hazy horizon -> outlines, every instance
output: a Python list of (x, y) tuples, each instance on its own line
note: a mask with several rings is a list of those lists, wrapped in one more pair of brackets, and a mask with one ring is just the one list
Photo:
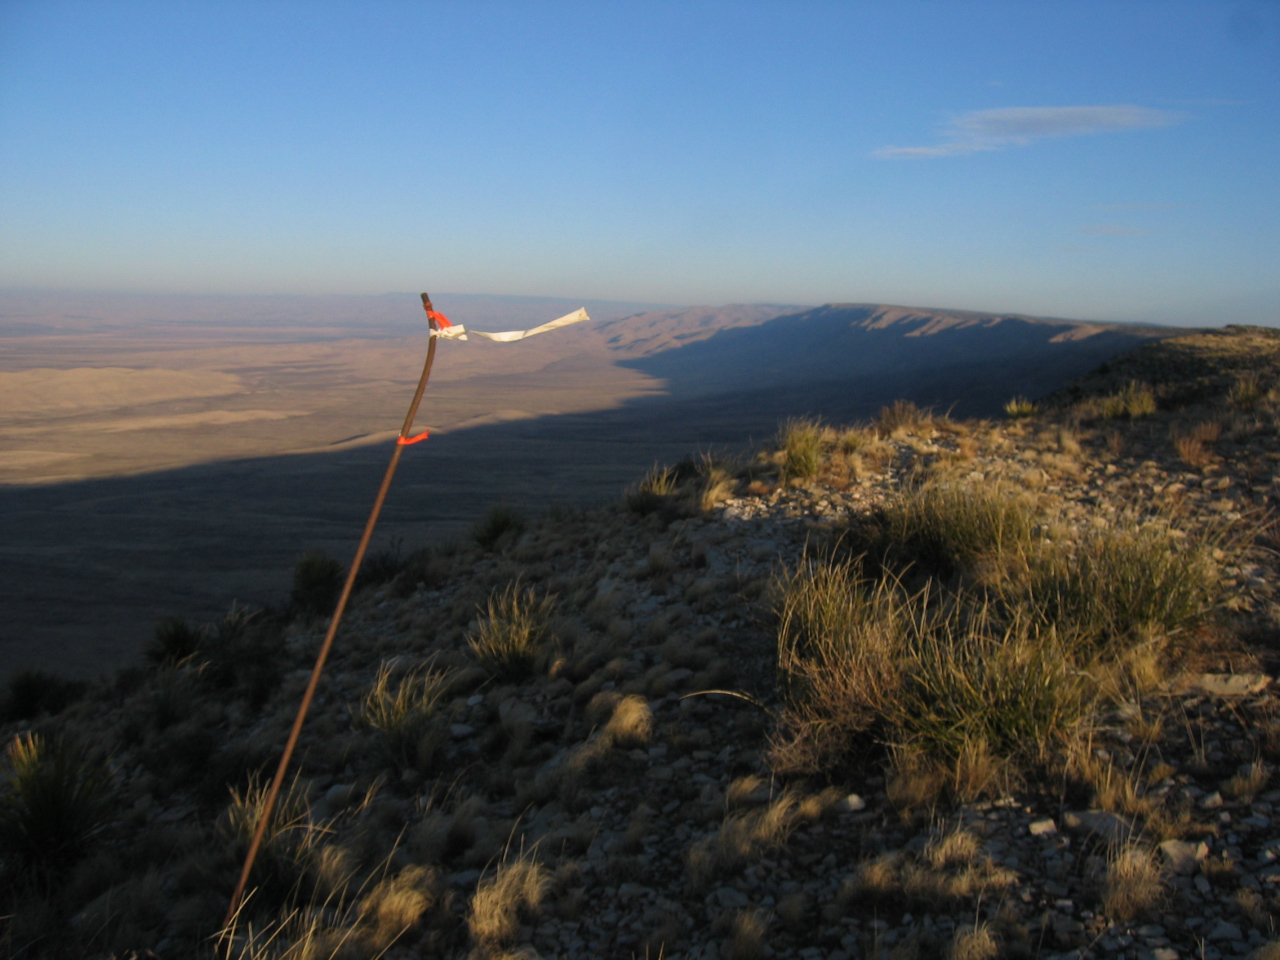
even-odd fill
[(872, 302), (1131, 322), (1276, 324), (1280, 313), (1280, 195), (1274, 175), (1280, 132), (1280, 10), (1272, 2), (1124, 4), (799, 4), (787, 3), (448, 4), (56, 2), (0, 4), (0, 286), (260, 295), (432, 289), (670, 304)]

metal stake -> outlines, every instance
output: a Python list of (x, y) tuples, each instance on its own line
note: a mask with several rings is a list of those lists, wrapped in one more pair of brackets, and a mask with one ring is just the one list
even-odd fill
[[(311, 674), (310, 679), (269, 791), (236, 888), (231, 900), (223, 926), (229, 926), (239, 909), (251, 870), (262, 842), (290, 761), (362, 562), (404, 447), (403, 440), (408, 437), (430, 375), (435, 355), (437, 337), (431, 336), (423, 370), (363, 533)], [(430, 313), (432, 306), (428, 293), (421, 293), (424, 309)], [(429, 316), (429, 323), (433, 332), (437, 325)]]

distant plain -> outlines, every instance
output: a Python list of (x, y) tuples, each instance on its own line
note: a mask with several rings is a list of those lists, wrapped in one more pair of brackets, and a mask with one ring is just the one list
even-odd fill
[[(0, 306), (0, 674), (34, 667), (86, 678), (132, 663), (156, 618), (169, 612), (210, 619), (236, 603), (280, 603), (287, 593), (292, 562), (310, 548), (348, 560), (419, 373), (428, 340), (414, 295), (367, 298), (105, 298), (98, 302), (55, 295), (3, 295)], [(703, 449), (739, 450), (765, 439), (787, 415), (864, 418), (898, 395), (966, 415), (992, 415), (1009, 395), (1046, 393), (1105, 359), (1167, 330), (863, 305), (817, 308), (771, 305), (654, 310), (659, 305), (587, 302), (594, 322), (517, 344), (442, 342), (416, 429), (431, 428), (432, 439), (406, 451), (376, 541), (416, 546), (463, 535), (491, 503), (508, 500), (527, 510), (613, 498), (651, 464)], [(529, 327), (582, 305), (570, 300), (439, 296), (437, 306), (456, 320), (484, 330)]]

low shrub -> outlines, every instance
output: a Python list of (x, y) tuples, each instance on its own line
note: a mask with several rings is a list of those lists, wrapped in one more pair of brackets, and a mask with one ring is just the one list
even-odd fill
[(519, 681), (530, 674), (550, 634), (551, 622), (556, 602), (552, 594), (539, 599), (532, 588), (522, 588), (518, 580), (490, 597), (476, 629), (468, 638), (470, 650), (482, 667), (498, 678), (507, 681)]
[(449, 672), (427, 668), (419, 668), (410, 672), (393, 686), (391, 666), (383, 664), (362, 701), (356, 719), (356, 726), (377, 733), (380, 748), (390, 764), (399, 770), (413, 769), (424, 773), (430, 764), (439, 740), (441, 723), (437, 710), (450, 687), (452, 678)]
[(0, 859), (20, 870), (42, 875), (59, 874), (83, 857), (111, 817), (114, 788), (107, 766), (63, 739), (48, 740), (30, 732), (13, 740), (6, 751), (6, 772), (3, 792), (0, 796)]
[(56, 715), (84, 696), (88, 688), (87, 683), (65, 679), (49, 672), (37, 670), (25, 670), (15, 674), (9, 679), (4, 697), (0, 704), (0, 716), (6, 722), (30, 720), (43, 714)]
[(295, 565), (290, 601), (294, 609), (304, 615), (328, 615), (333, 612), (345, 581), (346, 571), (338, 561), (320, 551), (312, 551), (305, 554)]
[(513, 542), (525, 529), (527, 522), (523, 514), (510, 504), (500, 503), (491, 507), (486, 514), (474, 527), (472, 535), (477, 544), (486, 551), (494, 551), (500, 544)]

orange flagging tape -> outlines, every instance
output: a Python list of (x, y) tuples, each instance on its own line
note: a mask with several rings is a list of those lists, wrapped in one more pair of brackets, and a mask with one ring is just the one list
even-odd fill
[(427, 313), (429, 319), (433, 320), (442, 328), (447, 328), (453, 326), (447, 317), (440, 313), (428, 308)]
[(397, 445), (407, 445), (414, 444), (428, 438), (429, 436), (429, 431), (425, 431), (413, 437), (406, 437), (402, 436), (397, 438)]

